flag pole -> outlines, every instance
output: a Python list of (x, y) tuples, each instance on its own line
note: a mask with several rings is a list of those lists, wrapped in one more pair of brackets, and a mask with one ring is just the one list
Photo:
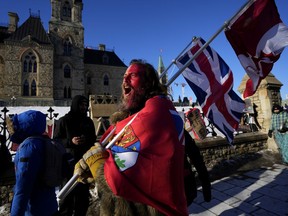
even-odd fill
[[(57, 197), (58, 206), (60, 206), (63, 201), (66, 197), (75, 187), (78, 183), (77, 178), (78, 180), (79, 176), (78, 174), (74, 174), (70, 179), (59, 192), (56, 197)], [(123, 134), (127, 128), (134, 120), (137, 117), (138, 113), (136, 113), (134, 117), (127, 123), (113, 139), (106, 145), (105, 149), (107, 149), (113, 146)], [(109, 138), (113, 135), (116, 128), (117, 127), (115, 127), (102, 142), (101, 145), (105, 144)]]
[[(187, 61), (185, 65), (180, 68), (171, 78), (167, 83), (166, 86), (169, 86), (192, 62), (193, 61), (197, 58), (206, 47), (228, 26), (229, 26), (230, 22), (235, 19), (238, 15), (248, 8), (255, 0), (248, 0), (235, 14), (234, 16), (224, 23), (221, 27), (206, 43), (194, 54), (192, 58)], [(178, 59), (180, 55), (177, 55), (179, 56), (175, 59)], [(162, 75), (164, 73), (163, 71)]]
[[(170, 68), (175, 62), (175, 60), (172, 60), (172, 61), (168, 67), (163, 71), (159, 77), (160, 80), (166, 73), (167, 73)], [(189, 43), (180, 53), (176, 58), (177, 59), (181, 56), (184, 51), (191, 45), (194, 39), (194, 36), (191, 41)]]

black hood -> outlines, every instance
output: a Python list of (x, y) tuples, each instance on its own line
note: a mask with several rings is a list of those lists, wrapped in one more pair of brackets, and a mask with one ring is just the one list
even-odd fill
[[(70, 109), (70, 113), (74, 115), (74, 114), (76, 115), (80, 115), (84, 116), (83, 115), (87, 116), (87, 113), (84, 114), (80, 112), (79, 104), (83, 103), (81, 102), (86, 102), (88, 105), (88, 99), (86, 97), (81, 95), (78, 95), (74, 97), (72, 101), (72, 103)], [(88, 109), (87, 110), (88, 112)]]

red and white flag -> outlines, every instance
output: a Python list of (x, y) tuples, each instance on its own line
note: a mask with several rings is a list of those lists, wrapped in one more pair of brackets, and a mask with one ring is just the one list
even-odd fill
[[(127, 128), (127, 123), (135, 116), (133, 115), (117, 123), (114, 135), (118, 135), (123, 128), (125, 128), (124, 133), (114, 146), (109, 149), (110, 156), (106, 161), (104, 167), (105, 178), (110, 188), (115, 195), (120, 196), (130, 201), (146, 204), (155, 208), (165, 215), (170, 216), (174, 215), (181, 216), (188, 215), (184, 186), (184, 167), (184, 160), (184, 141), (185, 143), (183, 121), (174, 107), (171, 101), (163, 97), (155, 96), (147, 101), (144, 108), (138, 112), (137, 117)], [(107, 136), (108, 132), (103, 135)], [(101, 140), (106, 138), (104, 136)]]
[(229, 23), (231, 24), (225, 32), (227, 38), (234, 50), (241, 64), (244, 68), (249, 78), (246, 84), (246, 88), (243, 94), (244, 98), (251, 96), (255, 93), (262, 79), (264, 79), (271, 71), (274, 63), (278, 60), (283, 50), (288, 44), (288, 28), (281, 20), (276, 6), (274, 0), (253, 0), (247, 7), (249, 8), (244, 8), (244, 12), (235, 17), (236, 18)]

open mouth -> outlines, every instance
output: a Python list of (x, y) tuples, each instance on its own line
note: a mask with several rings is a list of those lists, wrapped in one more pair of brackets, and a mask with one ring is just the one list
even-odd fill
[(123, 90), (125, 96), (129, 95), (132, 89), (131, 87), (125, 86), (124, 85)]

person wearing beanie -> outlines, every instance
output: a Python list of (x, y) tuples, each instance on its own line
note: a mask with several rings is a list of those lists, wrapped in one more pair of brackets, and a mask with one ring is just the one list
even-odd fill
[(16, 178), (16, 183), (14, 187), (14, 194), (11, 209), (11, 216), (37, 215), (46, 216), (51, 216), (57, 213), (58, 206), (54, 187), (47, 186), (40, 178), (45, 166), (44, 161), (45, 146), (41, 139), (28, 138), (34, 136), (43, 136), (46, 129), (46, 115), (39, 111), (29, 110), (19, 114), (15, 114), (11, 119), (7, 118), (7, 128), (9, 132), (11, 141), (20, 144), (14, 159)]
[[(93, 146), (96, 141), (96, 136), (95, 127), (92, 119), (87, 116), (88, 106), (88, 99), (81, 95), (76, 95), (72, 100), (70, 111), (64, 116), (59, 119), (59, 123), (55, 126), (54, 139), (58, 139), (62, 142), (66, 149), (66, 153), (70, 153), (71, 157), (70, 164), (71, 169), (69, 172), (67, 181), (73, 176), (73, 172), (76, 162), (82, 158), (83, 154), (87, 151)], [(59, 215), (72, 216), (85, 216), (87, 212), (89, 205), (89, 201), (90, 196), (89, 189), (89, 184), (83, 184), (79, 183), (70, 194), (66, 197), (64, 201), (60, 206)], [(63, 182), (63, 186), (64, 184), (67, 182)]]
[(277, 145), (282, 156), (282, 159), (285, 164), (288, 164), (288, 117), (288, 113), (284, 111), (283, 112), (283, 107), (278, 104), (274, 104), (272, 108), (272, 113), (270, 125), (268, 133), (268, 135), (271, 139), (274, 134), (274, 138)]

